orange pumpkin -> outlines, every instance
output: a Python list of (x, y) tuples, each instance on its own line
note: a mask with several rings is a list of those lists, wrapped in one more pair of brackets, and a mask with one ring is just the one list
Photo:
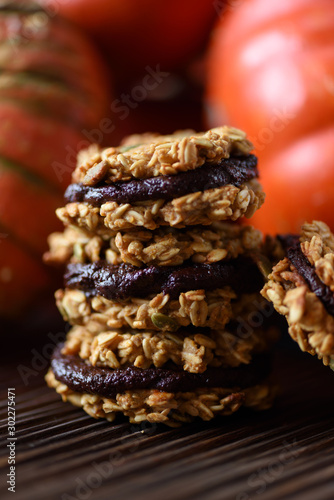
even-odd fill
[(208, 57), (207, 118), (210, 126), (223, 122), (228, 122), (247, 131), (255, 146), (258, 157), (263, 186), (267, 194), (266, 203), (251, 221), (267, 232), (296, 232), (303, 220), (322, 219), (334, 227), (334, 213), (332, 205), (334, 196), (334, 3), (330, 0), (281, 0), (275, 3), (264, 0), (246, 0), (238, 2), (222, 16), (215, 30)]
[(76, 152), (89, 144), (83, 132), (98, 126), (110, 103), (109, 82), (104, 66), (94, 48), (84, 35), (71, 25), (55, 16), (48, 16), (40, 7), (28, 2), (10, 1), (0, 8), (0, 151), (0, 316), (14, 315), (50, 285), (50, 271), (45, 269), (41, 261), (42, 254), (46, 247), (46, 236), (57, 227), (55, 209), (62, 204), (62, 193), (70, 178)]

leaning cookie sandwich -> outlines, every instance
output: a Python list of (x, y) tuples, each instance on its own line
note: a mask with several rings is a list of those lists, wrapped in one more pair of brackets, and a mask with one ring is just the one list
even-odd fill
[(268, 280), (261, 293), (267, 300), (271, 301), (278, 312), (286, 317), (289, 327), (290, 336), (297, 342), (302, 351), (306, 351), (322, 360), (324, 364), (334, 369), (334, 235), (325, 223), (318, 221), (313, 221), (302, 226), (300, 235), (286, 235), (278, 236), (276, 244), (277, 254), (281, 254), (281, 258), (268, 276)]

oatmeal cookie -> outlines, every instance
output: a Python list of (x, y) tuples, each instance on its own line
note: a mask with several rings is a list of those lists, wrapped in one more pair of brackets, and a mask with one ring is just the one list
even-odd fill
[(209, 225), (214, 222), (228, 220), (235, 221), (244, 216), (249, 219), (263, 203), (265, 196), (259, 183), (255, 178), (239, 186), (230, 184), (191, 193), (173, 199), (169, 201), (161, 199), (143, 201), (128, 203), (118, 203), (114, 201), (102, 202), (100, 206), (95, 206), (85, 201), (71, 201), (56, 211), (57, 216), (65, 226), (71, 225), (90, 231), (99, 231), (104, 228), (116, 231), (137, 229), (138, 227), (153, 230), (161, 226), (168, 226), (178, 228), (196, 225)]
[(48, 238), (49, 250), (44, 256), (45, 262), (49, 264), (85, 263), (105, 260), (112, 264), (128, 263), (140, 267), (147, 265), (170, 266), (179, 266), (189, 259), (196, 263), (211, 263), (238, 257), (243, 254), (259, 250), (262, 244), (262, 233), (251, 226), (240, 225), (227, 222), (217, 222), (207, 227), (197, 226), (180, 230), (168, 227), (161, 228), (154, 231), (143, 229), (127, 232), (115, 231), (104, 228), (96, 232), (92, 232), (70, 226), (65, 228), (63, 232), (52, 233)]
[(281, 314), (285, 316), (289, 325), (289, 333), (302, 350), (318, 356), (324, 363), (334, 369), (334, 236), (326, 224), (318, 221), (303, 224), (300, 236), (278, 236), (280, 243), (285, 249), (285, 257), (275, 265), (269, 278), (261, 293), (267, 299), (272, 302), (276, 310)]
[(47, 384), (56, 390), (64, 400), (83, 408), (87, 413), (95, 418), (105, 418), (112, 422), (118, 414), (123, 414), (133, 423), (139, 423), (145, 420), (154, 423), (163, 423), (170, 426), (177, 426), (191, 421), (197, 417), (206, 421), (218, 415), (231, 415), (243, 405), (257, 410), (268, 409), (272, 404), (275, 390), (265, 381), (268, 374), (268, 363), (262, 360), (255, 365), (244, 365), (243, 369), (233, 368), (222, 370), (213, 369), (203, 375), (155, 368), (143, 370), (136, 368), (113, 370), (109, 368), (98, 368), (87, 364), (76, 356), (62, 355), (58, 349), (55, 353), (51, 362), (51, 368), (46, 377)]
[(134, 135), (125, 139), (119, 147), (113, 147), (100, 150), (96, 148), (85, 153), (81, 153), (78, 158), (78, 165), (73, 174), (73, 182), (88, 185), (95, 185), (103, 179), (109, 183), (134, 179), (143, 179), (163, 175), (174, 175), (178, 173), (195, 169), (206, 163), (214, 163), (222, 159), (229, 158), (232, 154), (237, 156), (249, 154), (253, 147), (245, 133), (232, 127), (224, 126), (212, 129), (206, 132), (197, 133), (191, 130), (178, 131), (173, 134), (162, 136), (158, 134), (148, 134)]
[(277, 338), (276, 331), (264, 325), (255, 329), (246, 336), (242, 335), (242, 329), (238, 330), (237, 325), (232, 323), (223, 329), (217, 330), (182, 328), (176, 332), (144, 330), (132, 330), (128, 328), (106, 331), (102, 329), (93, 333), (88, 328), (80, 326), (74, 326), (69, 332), (62, 350), (63, 354), (74, 354), (87, 361), (94, 366), (105, 366), (115, 369), (126, 366), (133, 366), (144, 369), (154, 366), (158, 368), (171, 362), (192, 373), (202, 373), (209, 367), (229, 366), (234, 367), (244, 364), (249, 364), (256, 353), (267, 351)]

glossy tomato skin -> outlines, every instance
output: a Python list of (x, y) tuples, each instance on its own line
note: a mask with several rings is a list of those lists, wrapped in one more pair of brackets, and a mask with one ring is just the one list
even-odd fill
[[(334, 141), (330, 138), (334, 117), (334, 3), (329, 0), (320, 0), (316, 3), (311, 0), (282, 1), (273, 3), (265, 0), (245, 0), (221, 19), (215, 30), (208, 60), (207, 115), (210, 126), (225, 122), (244, 129), (249, 135), (255, 146), (267, 200), (259, 215), (254, 219), (262, 229), (272, 232), (284, 230), (298, 231), (299, 223), (307, 219), (321, 218), (334, 226), (334, 213), (331, 207), (331, 184), (334, 179), (334, 160), (329, 155), (331, 148), (325, 141)], [(304, 151), (308, 150), (313, 151), (307, 155)]]
[(319, 220), (326, 221), (334, 230), (334, 211), (333, 206), (334, 194), (334, 124), (304, 137), (288, 146), (283, 152), (277, 154), (267, 162), (262, 170), (261, 181), (267, 194), (265, 203), (253, 217), (251, 223), (260, 228), (267, 233), (282, 233), (291, 232), (298, 233), (301, 225), (306, 221)]
[(111, 64), (119, 68), (127, 74), (140, 73), (145, 70), (146, 65), (159, 65), (166, 70), (178, 68), (202, 48), (209, 34), (221, 3), (210, 0), (152, 0), (84, 0), (57, 0), (56, 4), (51, 0), (41, 0), (45, 5), (55, 9), (61, 14), (82, 27), (99, 41), (109, 57)]

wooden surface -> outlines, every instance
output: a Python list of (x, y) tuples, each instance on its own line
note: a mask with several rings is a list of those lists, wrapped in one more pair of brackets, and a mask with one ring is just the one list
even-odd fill
[[(122, 420), (114, 424), (93, 420), (81, 410), (61, 402), (58, 395), (46, 387), (43, 378), (44, 371), (36, 367), (25, 386), (18, 372), (18, 366), (31, 368), (35, 352), (41, 352), (46, 340), (33, 352), (27, 347), (12, 359), (3, 360), (1, 370), (2, 397), (1, 402), (1, 437), (7, 438), (7, 386), (16, 388), (17, 433), (16, 468), (17, 483), (15, 495), (7, 491), (5, 483), (8, 471), (7, 458), (8, 452), (3, 440), (1, 446), (1, 499), (14, 498), (18, 500), (89, 499), (138, 500), (198, 500), (246, 500), (255, 498), (261, 500), (291, 499), (298, 500), (332, 500), (334, 496), (334, 373), (307, 354), (301, 354), (293, 346), (281, 348), (276, 357), (274, 370), (281, 380), (282, 392), (274, 409), (261, 413), (246, 411), (208, 423), (195, 423), (179, 429), (147, 426), (133, 426)], [(21, 344), (11, 337), (11, 347)]]

